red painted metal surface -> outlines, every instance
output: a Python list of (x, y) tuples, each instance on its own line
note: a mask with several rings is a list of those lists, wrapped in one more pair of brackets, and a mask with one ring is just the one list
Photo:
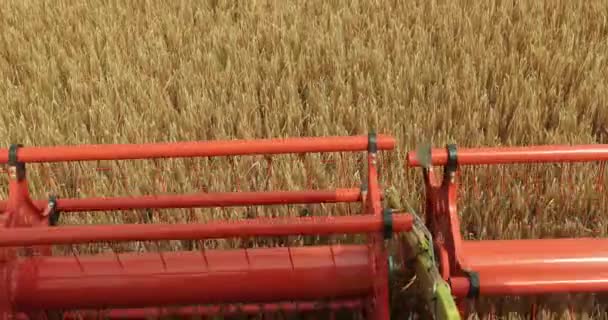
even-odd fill
[[(367, 312), (371, 319), (389, 320), (388, 257), (384, 239), (387, 226), (381, 205), (383, 194), (378, 180), (376, 151), (392, 149), (396, 143), (391, 136), (371, 136), (330, 137), (132, 145), (98, 145), (51, 147), (20, 147), (9, 164), (10, 186), (8, 200), (0, 203), (3, 230), (0, 234), (0, 275), (5, 280), (0, 285), (0, 319), (45, 319), (38, 312), (43, 310), (108, 309), (106, 315), (129, 318), (156, 315), (169, 310), (171, 305), (218, 304), (204, 307), (181, 308), (179, 314), (210, 315), (223, 312), (218, 305), (245, 303), (245, 313), (270, 312), (292, 308), (296, 312), (326, 307), (330, 309), (345, 308)], [(199, 157), (293, 153), (366, 151), (369, 155), (365, 190), (356, 189), (250, 192), (223, 192), (182, 195), (165, 195), (76, 199), (58, 199), (53, 209), (47, 201), (30, 200), (25, 174), (15, 175), (16, 163), (160, 158), (173, 157)], [(215, 222), (200, 224), (149, 224), (70, 226), (48, 227), (50, 212), (112, 211), (117, 210), (333, 203), (338, 202), (361, 203), (363, 211), (360, 215), (327, 217), (284, 217)], [(221, 238), (308, 235), (331, 235), (337, 234), (366, 234), (369, 240), (367, 245), (347, 245), (165, 252), (99, 254), (90, 256), (51, 256), (50, 245), (96, 242), (217, 239)], [(408, 214), (391, 215), (393, 233), (412, 229), (412, 216)], [(0, 150), (0, 162), (9, 162), (9, 150)], [(285, 300), (305, 302), (281, 304)]]
[(469, 269), (475, 270), (496, 268), (519, 269), (525, 269), (535, 272), (538, 268), (549, 267), (561, 270), (571, 270), (576, 273), (579, 268), (592, 267), (596, 266), (608, 270), (608, 239), (592, 238), (576, 238), (572, 239), (542, 239), (506, 240), (463, 241), (463, 266)]
[(252, 303), (291, 300), (317, 300), (345, 298), (368, 295), (372, 289), (372, 279), (367, 246), (318, 246), (307, 247), (219, 250), (207, 250), (203, 252), (164, 252), (162, 257), (155, 253), (127, 254), (96, 256), (31, 258), (19, 261), (17, 267), (17, 285), (14, 298), (16, 309), (20, 311), (43, 309), (82, 308), (94, 308), (105, 306), (134, 308), (166, 305), (246, 302)]
[[(473, 299), (483, 296), (520, 296), (559, 293), (591, 293), (608, 292), (608, 239), (541, 239), (464, 241), (461, 234), (458, 207), (458, 196), (460, 172), (459, 166), (468, 165), (558, 162), (608, 161), (608, 145), (580, 145), (576, 146), (543, 146), (488, 148), (436, 149), (431, 150), (430, 165), (444, 166), (443, 178), (436, 175), (438, 171), (423, 167), (417, 156), (417, 151), (408, 152), (407, 163), (409, 167), (421, 167), (425, 184), (427, 226), (433, 235), (435, 251), (439, 263), (438, 267), (443, 278), (449, 282), (454, 296), (460, 298), (458, 302), (462, 316), (466, 317), (468, 312), (465, 300), (477, 292)], [(478, 291), (473, 286), (477, 276), (479, 283)]]
[[(313, 137), (274, 139), (244, 140), (208, 141), (144, 144), (109, 144), (47, 147), (22, 147), (17, 151), (17, 160), (24, 163), (109, 160), (149, 159), (154, 158), (205, 157), (247, 155), (266, 155), (275, 154), (366, 151), (368, 146), (368, 136), (338, 137)], [(385, 135), (377, 135), (378, 149), (383, 150), (394, 149), (395, 141), (393, 137)], [(0, 163), (8, 163), (8, 149), (0, 149)]]
[[(502, 164), (525, 163), (568, 162), (608, 161), (608, 145), (577, 145), (573, 146), (553, 145), (546, 146), (508, 147), (482, 148), (462, 148), (458, 150), (458, 165), (467, 165)], [(446, 165), (448, 157), (447, 150), (442, 148), (431, 149), (431, 164), (441, 166)], [(407, 154), (407, 164), (412, 167), (420, 167), (421, 164), (414, 150)]]
[[(571, 293), (608, 293), (608, 271), (605, 265), (596, 265), (582, 265), (571, 268), (562, 268), (544, 265), (526, 269), (520, 268), (508, 268), (482, 269), (478, 270), (480, 285), (479, 293), (483, 296), (520, 296)], [(453, 294), (459, 297), (465, 297), (469, 289), (469, 282), (467, 278), (457, 277), (451, 279)]]
[[(23, 147), (16, 152), (20, 162), (43, 162), (222, 156), (322, 152), (367, 151), (366, 190), (355, 189), (252, 192), (226, 192), (179, 195), (74, 199), (58, 199), (56, 210), (64, 212), (102, 211), (140, 209), (218, 207), (348, 202), (361, 204), (362, 213), (350, 216), (298, 217), (267, 218), (192, 224), (150, 224), (49, 227), (47, 201), (31, 201), (26, 180), (17, 178), (10, 169), (9, 198), (1, 203), (0, 269), (0, 320), (13, 316), (37, 319), (36, 311), (46, 309), (109, 309), (96, 314), (84, 310), (65, 313), (64, 318), (106, 316), (114, 318), (140, 318), (165, 314), (173, 310), (181, 316), (316, 310), (324, 305), (331, 310), (342, 307), (366, 312), (366, 319), (390, 320), (389, 254), (385, 238), (386, 218), (383, 214), (382, 187), (379, 182), (376, 150), (392, 149), (396, 143), (392, 137), (379, 135), (375, 146), (371, 136), (329, 137), (133, 145), (98, 145), (55, 147)], [(608, 145), (590, 146), (548, 146), (459, 149), (455, 158), (449, 159), (447, 150), (433, 149), (431, 156), (432, 165), (446, 166), (443, 177), (437, 176), (437, 171), (423, 168), (426, 200), (426, 224), (431, 232), (440, 273), (450, 284), (464, 315), (466, 311), (463, 303), (471, 288), (470, 272), (479, 276), (479, 295), (526, 295), (574, 292), (608, 292), (608, 239), (561, 239), (466, 241), (461, 236), (458, 207), (459, 165), (548, 162), (608, 161)], [(189, 240), (335, 234), (364, 234), (368, 239), (366, 245), (336, 245), (297, 247), (103, 254), (87, 256), (50, 256), (49, 245), (113, 241)], [(411, 231), (413, 219), (409, 214), (393, 214), (392, 219), (393, 232)], [(421, 166), (414, 151), (407, 154), (409, 167)], [(0, 163), (8, 161), (8, 150), (0, 150)], [(39, 255), (33, 255), (24, 246), (36, 246)], [(26, 253), (25, 257), (16, 255), (15, 247)], [(205, 307), (184, 307), (195, 304), (213, 304)], [(246, 303), (237, 311), (236, 303)], [(180, 309), (171, 309), (170, 305), (181, 305)], [(288, 300), (301, 302), (279, 303)], [(220, 304), (228, 306), (221, 311)]]
[[(608, 239), (541, 239), (509, 240), (463, 241), (463, 267), (468, 270), (472, 270), (478, 273), (481, 282), (480, 291), (481, 295), (531, 295), (555, 293), (581, 293), (608, 292)], [(455, 295), (464, 297), (469, 288), (469, 284), (467, 279), (460, 277), (450, 278)]]
[[(62, 227), (14, 228), (3, 230), (0, 234), (0, 247), (25, 246), (69, 244), (108, 241), (142, 241), (165, 240), (188, 240), (211, 239), (238, 237), (254, 237), (273, 236), (351, 234), (381, 232), (384, 227), (384, 221), (382, 216), (357, 215), (356, 216), (322, 217), (294, 217), (263, 219), (265, 218), (204, 223), (176, 224), (139, 224), (117, 225), (69, 226)], [(411, 230), (413, 221), (412, 216), (408, 214), (394, 214), (393, 219), (393, 230), (398, 232)]]
[[(371, 319), (380, 320), (389, 320), (390, 316), (388, 278), (388, 257), (387, 250), (384, 245), (383, 232), (377, 232), (369, 235), (370, 257), (370, 261), (372, 261), (372, 274), (374, 294), (372, 301), (370, 303), (374, 311), (371, 315)], [(382, 208), (380, 200), (380, 190), (377, 169), (377, 154), (369, 151), (368, 156), (368, 197), (366, 202), (367, 208), (367, 216), (382, 220)], [(409, 220), (409, 230), (413, 221), (412, 216), (408, 215)]]
[(324, 310), (336, 311), (340, 310), (349, 309), (353, 310), (362, 308), (364, 303), (359, 299), (341, 300), (327, 302), (291, 302), (277, 303), (255, 304), (236, 304), (167, 308), (137, 308), (114, 309), (99, 311), (82, 310), (67, 312), (64, 314), (63, 319), (98, 319), (102, 318), (117, 319), (143, 319), (156, 318), (164, 316), (177, 316), (181, 317), (200, 316), (213, 316), (220, 315), (227, 316), (254, 315), (279, 312), (288, 314)]
[[(296, 204), (319, 203), (344, 203), (361, 201), (361, 191), (357, 188), (345, 189), (310, 191), (279, 191), (257, 192), (225, 192), (203, 193), (184, 195), (159, 195), (128, 197), (107, 197), (76, 199), (57, 199), (56, 209), (62, 212), (76, 212), (124, 210), (155, 208), (157, 209), (182, 208), (224, 207), (241, 206)], [(45, 200), (37, 200), (32, 202), (38, 210), (43, 210), (49, 202)], [(4, 211), (8, 205), (8, 201), (0, 201), (0, 210)]]

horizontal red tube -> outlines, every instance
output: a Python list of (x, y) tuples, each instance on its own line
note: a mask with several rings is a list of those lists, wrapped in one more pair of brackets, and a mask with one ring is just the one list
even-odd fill
[[(142, 241), (165, 240), (188, 240), (239, 237), (272, 236), (307, 235), (351, 234), (377, 232), (381, 232), (384, 227), (383, 216), (363, 215), (348, 216), (328, 217), (297, 217), (262, 219), (263, 218), (242, 220), (191, 224), (141, 224), (73, 226), (6, 229), (0, 233), (0, 247), (69, 244), (106, 241)], [(398, 232), (411, 230), (412, 224), (412, 216), (408, 214), (394, 214), (393, 219), (393, 231)]]
[(222, 305), (200, 306), (173, 308), (163, 308), (113, 309), (101, 311), (89, 311), (85, 310), (68, 312), (63, 315), (63, 319), (120, 319), (141, 319), (158, 318), (166, 316), (211, 316), (220, 315), (227, 316), (250, 315), (259, 315), (267, 312), (270, 313), (282, 312), (291, 313), (306, 312), (318, 310), (328, 310), (359, 309), (363, 307), (363, 302), (359, 299), (349, 300), (325, 302), (294, 302), (238, 305), (234, 304)]
[[(252, 155), (296, 153), (303, 153), (363, 151), (368, 149), (368, 136), (336, 136), (334, 137), (311, 137), (276, 139), (205, 141), (166, 143), (132, 144), (108, 144), (44, 147), (23, 147), (18, 150), (17, 155), (18, 161), (26, 163), (35, 162), (92, 161), (97, 160), (117, 160), (163, 158), (172, 157), (198, 157)], [(393, 149), (395, 144), (394, 137), (383, 135), (377, 135), (377, 149), (384, 150)], [(8, 163), (8, 149), (0, 149), (0, 163)]]
[(367, 296), (372, 290), (372, 279), (367, 245), (355, 246), (330, 246), (226, 250), (208, 250), (204, 252), (164, 252), (162, 256), (150, 253), (79, 257), (44, 257), (26, 258), (18, 263), (16, 271), (16, 287), (13, 301), (18, 311), (49, 309), (128, 308), (139, 308), (175, 305), (237, 303), (263, 303), (290, 300), (348, 299)]
[[(463, 241), (463, 269), (478, 272), (480, 280), (480, 294), (485, 295), (530, 295), (574, 292), (579, 293), (608, 292), (608, 239), (596, 239), (583, 238), (579, 239), (556, 239)], [(458, 296), (465, 296), (469, 287), (468, 280), (464, 278), (451, 278), (451, 282), (454, 293)]]
[[(457, 152), (458, 165), (510, 164), (519, 163), (573, 162), (608, 161), (608, 145), (605, 144), (601, 145), (577, 145), (573, 146), (557, 145), (517, 147), (475, 148), (459, 148)], [(447, 150), (442, 148), (437, 148), (431, 150), (431, 165), (447, 165)], [(409, 167), (418, 167), (422, 165), (419, 160), (414, 150), (407, 154), (407, 162)]]
[[(261, 205), (297, 204), (312, 203), (354, 202), (361, 201), (361, 193), (359, 188), (348, 189), (299, 191), (242, 192), (230, 192), (202, 193), (183, 195), (160, 195), (129, 197), (108, 197), (77, 199), (57, 199), (57, 210), (64, 212), (78, 212), (143, 209), (192, 208)], [(42, 210), (49, 202), (42, 200), (36, 200), (35, 205)], [(8, 201), (0, 201), (0, 211), (4, 211)]]
[[(493, 269), (483, 269), (478, 272), (480, 283), (480, 296), (515, 296), (569, 293), (603, 293), (608, 292), (608, 270), (602, 265), (595, 266), (583, 266), (576, 268), (568, 269), (545, 266), (540, 266), (535, 269), (523, 269), (519, 268), (511, 269), (506, 267)], [(469, 281), (465, 278), (454, 278), (450, 280), (454, 296), (465, 297), (469, 289)]]
[(521, 268), (533, 271), (542, 266), (550, 266), (564, 270), (569, 269), (573, 271), (580, 267), (600, 265), (608, 270), (608, 239), (590, 238), (579, 238), (575, 239), (545, 239), (523, 240), (495, 240), (473, 241), (464, 241), (462, 246), (463, 260), (463, 266), (472, 270), (502, 267), (514, 269)]

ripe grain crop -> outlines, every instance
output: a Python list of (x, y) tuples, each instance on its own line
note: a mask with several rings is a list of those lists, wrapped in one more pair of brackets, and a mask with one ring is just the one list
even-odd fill
[[(604, 0), (576, 1), (443, 1), (439, 0), (385, 1), (24, 1), (4, 1), (0, 7), (0, 130), (1, 144), (48, 145), (95, 143), (135, 143), (192, 140), (364, 134), (372, 129), (395, 136), (399, 144), (383, 164), (383, 182), (400, 190), (402, 199), (419, 208), (421, 193), (419, 171), (404, 169), (405, 153), (423, 142), (440, 146), (452, 141), (462, 146), (527, 145), (549, 143), (608, 143), (608, 3)], [(330, 166), (314, 156), (304, 159), (285, 157), (273, 162), (270, 176), (266, 158), (138, 161), (40, 166), (30, 165), (32, 193), (39, 198), (52, 191), (63, 197), (139, 194), (159, 192), (230, 191), (276, 188), (331, 187), (360, 180), (357, 163), (345, 158)], [(605, 236), (608, 230), (605, 200), (591, 210), (595, 200), (581, 194), (598, 178), (598, 167), (579, 166), (580, 171), (521, 165), (515, 169), (478, 169), (479, 180), (470, 180), (487, 192), (479, 193), (469, 183), (462, 200), (462, 231), (468, 238), (516, 238), (562, 236)], [(169, 221), (280, 214), (281, 207), (262, 212), (231, 210), (172, 211), (153, 214), (154, 219)], [(110, 222), (140, 222), (143, 213), (134, 216), (89, 214), (63, 217), (65, 223)], [(562, 192), (559, 183), (564, 175), (575, 176), (576, 192)], [(499, 188), (497, 175), (509, 171), (507, 187)], [(543, 215), (533, 215), (531, 208), (542, 207)]]

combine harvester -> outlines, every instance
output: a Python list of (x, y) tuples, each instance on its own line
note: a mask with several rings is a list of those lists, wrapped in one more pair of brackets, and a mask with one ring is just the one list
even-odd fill
[[(459, 166), (488, 163), (608, 160), (608, 147), (591, 147), (504, 149), (431, 150), (408, 153), (408, 165), (423, 167), (426, 184), (426, 224), (412, 211), (390, 206), (379, 180), (380, 151), (392, 150), (396, 142), (391, 136), (372, 134), (368, 136), (330, 137), (127, 145), (95, 145), (52, 147), (25, 147), (13, 144), (8, 150), (0, 150), (0, 163), (8, 164), (9, 182), (8, 199), (0, 204), (3, 229), (0, 235), (0, 319), (143, 319), (169, 316), (215, 318), (263, 315), (272, 319), (281, 315), (324, 315), (333, 320), (346, 311), (350, 318), (390, 320), (394, 275), (406, 271), (414, 272), (420, 300), (426, 313), (422, 318), (459, 319), (466, 314), (465, 301), (488, 295), (523, 295), (559, 292), (600, 292), (608, 288), (608, 240), (546, 240), (462, 241), (456, 203)], [(31, 200), (25, 164), (67, 162), (133, 160), (168, 158), (229, 157), (295, 155), (364, 152), (360, 185), (329, 189), (202, 193), (104, 198), (65, 198), (52, 196), (47, 200)], [(236, 220), (187, 223), (154, 223), (111, 225), (63, 225), (60, 217), (81, 212), (158, 209), (280, 206), (348, 204), (356, 206), (359, 212), (343, 216), (326, 209), (323, 216), (256, 217)], [(66, 254), (56, 254), (56, 247), (109, 242), (154, 242), (170, 240), (201, 242), (211, 239), (237, 239), (322, 236), (332, 237), (346, 234), (353, 243), (341, 243), (213, 249), (200, 245), (189, 250), (173, 251), (79, 254), (73, 250)], [(445, 166), (443, 181), (436, 184), (432, 166)], [(365, 236), (357, 243), (357, 236)]]

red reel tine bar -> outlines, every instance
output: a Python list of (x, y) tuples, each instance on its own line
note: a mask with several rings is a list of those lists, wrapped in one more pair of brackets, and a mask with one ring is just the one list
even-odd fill
[[(461, 312), (465, 313), (463, 299), (487, 296), (513, 296), (542, 295), (556, 293), (591, 293), (608, 291), (608, 240), (599, 238), (572, 238), (554, 237), (547, 239), (498, 240), (463, 240), (459, 210), (477, 205), (490, 211), (488, 224), (499, 223), (495, 215), (507, 215), (510, 222), (533, 211), (540, 211), (541, 206), (561, 199), (567, 203), (554, 209), (564, 224), (563, 214), (582, 215), (588, 208), (585, 204), (599, 206), (598, 212), (605, 211), (606, 203), (602, 193), (604, 181), (604, 161), (608, 161), (608, 145), (550, 146), (488, 148), (456, 148), (453, 144), (444, 149), (430, 149), (430, 155), (414, 151), (408, 153), (407, 162), (410, 167), (422, 167), (426, 191), (426, 222), (433, 235), (442, 277), (450, 283), (454, 295), (460, 299)], [(599, 162), (598, 179), (587, 172), (577, 172), (554, 166), (582, 164), (588, 162)], [(583, 198), (581, 185), (586, 181), (594, 185), (591, 198)], [(571, 180), (578, 178), (583, 182), (566, 187), (564, 178), (568, 174)], [(443, 180), (438, 180), (433, 166), (443, 166)], [(488, 177), (481, 176), (479, 167), (485, 165), (493, 174)], [(523, 170), (510, 174), (507, 170), (517, 165), (524, 166)], [(463, 179), (462, 172), (467, 166), (471, 166), (469, 179)], [(559, 175), (553, 182), (546, 178), (555, 173)], [(536, 186), (533, 191), (522, 183), (527, 182)], [(532, 223), (523, 222), (523, 229), (532, 228)], [(597, 199), (597, 195), (603, 198), (594, 202), (580, 199)], [(508, 165), (500, 169), (495, 168), (497, 164)], [(500, 187), (498, 192), (493, 191), (492, 185)], [(489, 185), (479, 185), (484, 178)], [(538, 172), (534, 171), (533, 165), (540, 166)], [(544, 219), (540, 213), (533, 219)], [(525, 196), (529, 197), (525, 203), (520, 199)], [(510, 194), (514, 195), (513, 199), (507, 198)], [(551, 183), (558, 184), (554, 189)]]
[[(173, 310), (179, 315), (210, 315), (234, 312), (236, 304), (245, 303), (243, 313), (270, 312), (283, 309), (302, 312), (320, 308), (337, 309), (344, 308), (364, 311), (369, 319), (389, 319), (388, 274), (388, 259), (383, 240), (394, 232), (409, 231), (412, 226), (412, 217), (406, 214), (385, 215), (381, 207), (381, 194), (377, 171), (377, 151), (394, 149), (395, 141), (389, 136), (371, 134), (367, 136), (303, 138), (129, 145), (94, 145), (51, 147), (24, 147), (16, 144), (7, 150), (0, 150), (0, 162), (9, 164), (9, 197), (0, 204), (3, 230), (0, 234), (0, 276), (0, 318), (47, 318), (50, 312), (62, 312), (67, 318), (91, 315), (82, 310), (98, 310), (97, 315), (132, 318), (160, 315)], [(352, 152), (367, 151), (367, 173), (366, 190), (356, 189), (250, 192), (226, 192), (184, 195), (74, 199), (30, 200), (25, 170), (26, 163), (107, 160), (285, 154), (290, 153)], [(254, 219), (210, 223), (70, 226), (54, 226), (58, 212), (105, 211), (150, 208), (190, 208), (340, 202), (362, 203), (363, 214), (354, 216)], [(236, 237), (351, 234), (369, 235), (369, 245), (340, 245), (162, 252), (97, 254), (93, 255), (51, 256), (51, 245), (115, 241), (194, 240)]]

